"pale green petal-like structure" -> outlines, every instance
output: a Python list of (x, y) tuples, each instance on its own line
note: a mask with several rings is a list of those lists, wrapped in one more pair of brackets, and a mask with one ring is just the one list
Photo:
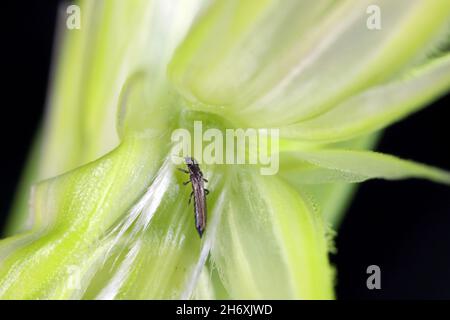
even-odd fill
[[(426, 106), (450, 89), (450, 55), (440, 48), (449, 41), (450, 1), (444, 0), (307, 1), (303, 0), (132, 0), (79, 1), (83, 19), (81, 30), (61, 30), (46, 119), (34, 147), (11, 216), (6, 238), (0, 241), (0, 299), (334, 299), (334, 271), (328, 260), (333, 227), (337, 228), (356, 183), (374, 178), (399, 179), (414, 177), (449, 184), (450, 174), (443, 170), (371, 151), (380, 135), (379, 130)], [(202, 121), (203, 127), (224, 131), (228, 128), (280, 128), (280, 152), (270, 156), (281, 159), (276, 176), (261, 176), (258, 166), (226, 164), (200, 164), (209, 183), (207, 232), (200, 239), (194, 227), (193, 208), (187, 203), (191, 188), (182, 186), (186, 178), (171, 161), (175, 153), (170, 134), (179, 127), (193, 134), (193, 121)], [(381, 8), (382, 30), (370, 30), (366, 24), (369, 4)]]
[[(28, 164), (26, 180), (17, 199), (8, 228), (9, 234), (24, 230), (30, 185), (44, 179), (51, 178), (94, 160), (115, 148), (119, 144), (121, 131), (125, 130), (124, 117), (130, 118), (129, 108), (135, 109), (134, 119), (145, 119), (153, 109), (145, 106), (138, 108), (131, 107), (137, 102), (129, 102), (128, 96), (132, 95), (143, 104), (160, 104), (162, 99), (166, 101), (172, 97), (166, 94), (166, 66), (171, 57), (174, 49), (188, 31), (190, 24), (208, 2), (200, 0), (182, 0), (162, 1), (134, 0), (132, 4), (119, 0), (101, 0), (91, 1), (78, 1), (82, 14), (82, 28), (78, 30), (65, 30), (65, 8), (61, 8), (63, 13), (58, 26), (60, 35), (55, 39), (61, 41), (56, 51), (57, 57), (49, 94), (49, 107), (42, 132), (36, 142), (34, 159)], [(151, 81), (135, 81), (135, 79), (148, 79), (152, 74)], [(142, 130), (137, 123), (134, 127), (134, 132)], [(145, 95), (141, 94), (142, 86), (146, 86)]]
[(4, 299), (41, 299), (63, 299), (76, 298), (73, 292), (79, 284), (75, 285), (68, 279), (74, 271), (83, 277), (88, 275), (93, 260), (99, 259), (103, 252), (96, 252), (105, 246), (99, 240), (138, 197), (159, 167), (158, 160), (160, 156), (157, 151), (151, 152), (147, 150), (148, 140), (139, 141), (134, 139), (122, 143), (120, 147), (100, 159), (61, 176), (40, 182), (33, 188), (30, 208), (31, 228), (28, 232), (15, 238), (3, 240), (0, 244), (2, 260), (0, 266), (0, 296)]
[[(217, 1), (211, 6), (207, 15), (196, 23), (189, 35), (177, 50), (169, 68), (170, 77), (179, 90), (192, 104), (193, 109), (217, 113), (240, 122), (249, 127), (262, 126), (281, 126), (312, 117), (332, 108), (338, 103), (360, 91), (390, 79), (420, 58), (438, 38), (447, 40), (449, 21), (450, 3), (444, 0), (356, 1), (299, 1), (255, 0), (245, 1), (234, 0), (225, 2)], [(378, 5), (383, 11), (382, 29), (374, 31), (366, 27), (367, 16), (366, 11), (369, 5)]]
[(431, 101), (435, 99), (450, 88), (450, 55), (448, 54), (414, 70), (408, 72), (403, 79), (393, 81), (364, 91), (339, 104), (329, 111), (311, 119), (281, 128), (280, 136), (287, 138), (298, 139), (303, 141), (328, 142), (340, 141), (369, 133), (387, 126), (410, 114), (426, 106)]
[[(231, 296), (247, 299), (285, 299), (289, 298), (304, 299), (329, 299), (333, 298), (332, 276), (327, 257), (327, 245), (322, 218), (314, 208), (294, 190), (278, 178), (273, 176), (262, 176), (257, 172), (237, 172), (230, 179), (230, 188), (226, 194), (232, 201), (227, 202), (224, 206), (215, 242), (211, 251), (213, 262), (222, 278), (225, 287)], [(296, 270), (302, 270), (309, 275), (306, 279)]]
[[(412, 161), (403, 160), (392, 156), (370, 151), (361, 151), (325, 149), (317, 151), (303, 151), (288, 153), (281, 158), (285, 161), (282, 174), (288, 178), (296, 181), (302, 184), (318, 184), (340, 182), (361, 182), (369, 179), (378, 178), (393, 180), (409, 178), (421, 178), (444, 184), (450, 184), (450, 173), (444, 170), (417, 163)], [(292, 172), (297, 176), (291, 176)]]

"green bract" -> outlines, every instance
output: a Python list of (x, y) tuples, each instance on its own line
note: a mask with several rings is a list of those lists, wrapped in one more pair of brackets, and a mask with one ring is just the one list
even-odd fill
[[(328, 261), (330, 226), (336, 227), (354, 184), (371, 178), (398, 179), (415, 177), (450, 184), (449, 172), (371, 151), (379, 135), (375, 132), (423, 107), (450, 89), (450, 55), (444, 51), (450, 24), (450, 2), (446, 0), (346, 1), (266, 0), (224, 1), (176, 0), (80, 1), (82, 20), (81, 30), (64, 30), (51, 88), (48, 113), (36, 143), (11, 216), (7, 238), (0, 242), (0, 297), (4, 299), (39, 299), (276, 298), (333, 299), (333, 270)], [(178, 127), (192, 130), (193, 120), (201, 120), (207, 128), (280, 128), (280, 170), (276, 176), (262, 176), (255, 165), (202, 165), (210, 189), (208, 227), (203, 239), (199, 238), (194, 227), (192, 207), (187, 205), (190, 190), (182, 186), (183, 177), (171, 162), (171, 132)], [(368, 5), (381, 7), (382, 30), (370, 30), (366, 25)]]

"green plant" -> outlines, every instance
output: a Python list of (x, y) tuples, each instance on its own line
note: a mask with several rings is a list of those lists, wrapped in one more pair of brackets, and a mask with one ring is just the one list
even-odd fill
[[(333, 298), (333, 271), (328, 261), (331, 228), (336, 228), (354, 183), (374, 178), (395, 179), (418, 177), (450, 185), (449, 172), (371, 151), (381, 129), (426, 106), (450, 88), (450, 56), (445, 50), (450, 19), (450, 1), (441, 0), (419, 1), (377, 1), (384, 11), (382, 30), (366, 29), (366, 1), (231, 0), (225, 1), (108, 0), (79, 2), (84, 21), (80, 30), (65, 31), (56, 66), (46, 121), (35, 145), (8, 227), (9, 237), (0, 242), (0, 297), (33, 299), (90, 298), (142, 299), (155, 298)], [(181, 187), (181, 177), (170, 162), (170, 133), (177, 128), (191, 128), (195, 119), (212, 128), (280, 128), (280, 172), (276, 176), (261, 176), (256, 167), (239, 165), (210, 165), (203, 168), (210, 181), (209, 222), (205, 237), (200, 240), (193, 225), (192, 208), (187, 205), (189, 190)]]

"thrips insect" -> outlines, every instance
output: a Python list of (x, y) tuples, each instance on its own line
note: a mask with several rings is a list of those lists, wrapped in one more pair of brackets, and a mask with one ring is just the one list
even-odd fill
[(191, 182), (192, 186), (192, 191), (190, 195), (189, 201), (189, 205), (194, 196), (194, 203), (195, 225), (198, 232), (201, 238), (206, 226), (207, 207), (206, 204), (206, 196), (210, 192), (204, 188), (204, 182), (208, 182), (208, 180), (204, 178), (202, 173), (197, 162), (194, 158), (190, 157), (185, 157), (185, 162), (188, 170), (177, 168), (181, 171), (186, 173), (190, 175), (190, 179), (182, 184), (186, 185)]

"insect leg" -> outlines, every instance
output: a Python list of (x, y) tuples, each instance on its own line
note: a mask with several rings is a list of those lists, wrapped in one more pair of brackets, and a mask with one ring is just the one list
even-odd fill
[(187, 180), (189, 181), (183, 182), (183, 185), (186, 185), (191, 182), (191, 180)]
[(178, 170), (183, 172), (187, 174), (189, 174), (189, 171), (186, 170), (182, 168), (177, 168)]
[(208, 182), (208, 180), (204, 178), (202, 178), (204, 182)]
[(190, 204), (193, 196), (194, 194), (194, 192), (192, 191), (189, 198), (188, 204)]
[(204, 189), (205, 193), (205, 195), (208, 195), (210, 193), (208, 189)]

